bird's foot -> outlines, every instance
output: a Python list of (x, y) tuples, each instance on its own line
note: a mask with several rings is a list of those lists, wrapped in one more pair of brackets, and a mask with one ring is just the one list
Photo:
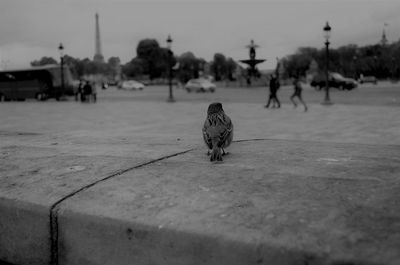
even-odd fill
[(221, 151), (220, 149), (213, 149), (210, 156), (210, 161), (213, 162), (219, 161), (223, 161)]
[(218, 162), (222, 162), (223, 160), (222, 156), (221, 155), (216, 157), (214, 156), (213, 158), (213, 154), (212, 156), (211, 154), (210, 161), (215, 163)]
[(224, 148), (223, 150), (222, 148), (222, 156), (228, 155), (229, 153), (230, 152), (225, 152)]

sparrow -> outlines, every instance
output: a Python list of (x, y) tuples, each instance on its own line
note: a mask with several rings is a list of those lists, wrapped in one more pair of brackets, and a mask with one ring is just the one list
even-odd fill
[[(202, 130), (204, 142), (211, 151), (210, 161), (222, 161), (222, 155), (226, 155), (224, 148), (228, 147), (231, 143), (233, 138), (233, 125), (230, 118), (226, 115), (222, 107), (222, 104), (217, 102), (209, 105), (207, 112), (207, 116)], [(207, 152), (210, 154), (210, 151)]]

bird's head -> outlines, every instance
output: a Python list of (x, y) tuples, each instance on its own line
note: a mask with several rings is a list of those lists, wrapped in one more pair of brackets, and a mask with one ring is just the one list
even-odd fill
[(217, 113), (223, 111), (222, 104), (218, 102), (214, 103), (211, 103), (208, 108), (207, 113), (209, 115), (215, 113)]

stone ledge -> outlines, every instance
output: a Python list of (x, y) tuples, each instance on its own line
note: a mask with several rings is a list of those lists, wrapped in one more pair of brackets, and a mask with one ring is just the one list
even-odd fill
[(3, 147), (0, 168), (0, 262), (21, 265), (42, 265), (51, 263), (52, 238), (50, 224), (50, 211), (58, 202), (80, 190), (111, 176), (120, 174), (133, 168), (170, 155), (164, 151), (160, 151), (143, 154), (140, 150), (132, 155), (124, 157), (118, 156), (96, 155), (91, 156), (66, 154), (57, 151), (52, 148), (17, 145)]
[(234, 143), (222, 163), (210, 163), (205, 154), (206, 149), (199, 149), (131, 171), (99, 184), (62, 203), (59, 215), (59, 250), (60, 264), (250, 264), (381, 264), (394, 265), (400, 263), (400, 228), (400, 201), (398, 172), (400, 172), (399, 146), (381, 146), (267, 140)]

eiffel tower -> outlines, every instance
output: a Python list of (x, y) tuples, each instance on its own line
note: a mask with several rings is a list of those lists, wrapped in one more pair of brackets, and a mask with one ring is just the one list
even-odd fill
[(386, 46), (388, 42), (386, 35), (385, 28), (384, 28), (382, 33), (382, 37), (380, 43), (382, 46)]
[(95, 15), (96, 26), (95, 35), (95, 53), (93, 61), (102, 63), (104, 62), (104, 58), (102, 54), (101, 48), (100, 33), (99, 20), (99, 16), (97, 12)]

